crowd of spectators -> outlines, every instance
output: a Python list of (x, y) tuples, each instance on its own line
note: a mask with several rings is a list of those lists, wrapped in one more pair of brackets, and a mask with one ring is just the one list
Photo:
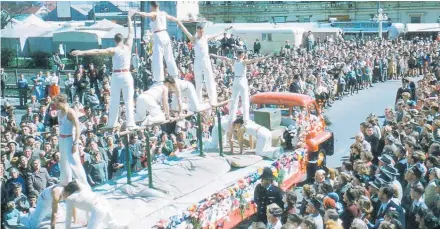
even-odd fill
[[(440, 71), (438, 64), (433, 57), (437, 56), (438, 43), (427, 42), (372, 40), (358, 41), (329, 40), (313, 43), (309, 50), (292, 47), (286, 41), (286, 46), (274, 57), (256, 64), (249, 66), (247, 75), (251, 95), (261, 92), (278, 91), (302, 93), (321, 100), (326, 105), (353, 93), (352, 88), (359, 90), (365, 89), (377, 82), (431, 72), (438, 78)], [(68, 73), (61, 92), (67, 94), (72, 106), (80, 116), (81, 128), (81, 143), (79, 147), (80, 158), (91, 186), (96, 186), (121, 175), (126, 171), (126, 164), (130, 165), (135, 172), (146, 166), (146, 144), (149, 144), (155, 160), (159, 161), (165, 158), (196, 147), (196, 123), (193, 117), (174, 123), (162, 125), (131, 135), (128, 144), (119, 137), (117, 129), (105, 132), (98, 131), (108, 120), (110, 77), (110, 72), (106, 65), (96, 66), (89, 64), (86, 68), (79, 64), (74, 73)], [(22, 101), (20, 105), (25, 108), (26, 113), (17, 120), (14, 106), (6, 103), (2, 107), (1, 144), (1, 196), (3, 219), (13, 219), (17, 211), (26, 212), (35, 208), (36, 198), (45, 187), (57, 182), (60, 175), (59, 160), (57, 112), (50, 98), (57, 94), (53, 86), (59, 87), (59, 74), (61, 68), (53, 72), (39, 72), (31, 79), (34, 85), (31, 89), (28, 82), (18, 81), (16, 86), (31, 94), (29, 103), (26, 95), (21, 95)], [(230, 99), (233, 76), (233, 66), (219, 60), (212, 60), (219, 101)], [(194, 53), (191, 43), (174, 40), (176, 62), (181, 72), (180, 78), (194, 82), (192, 58)], [(135, 89), (135, 98), (148, 86), (148, 80), (143, 74), (138, 74), (142, 68), (149, 70), (149, 58), (140, 57), (138, 66), (134, 66), (134, 76), (141, 78)], [(215, 117), (215, 111), (207, 111), (202, 114), (202, 138), (210, 138), (211, 132)], [(234, 56), (235, 45), (241, 48), (247, 43), (238, 40), (233, 47), (232, 42), (219, 49), (220, 53)], [(125, 119), (124, 105), (120, 107), (120, 122)], [(126, 143), (130, 154), (128, 164), (125, 157)], [(408, 112), (403, 115), (396, 115), (407, 120), (412, 113)], [(371, 149), (373, 155), (376, 159), (381, 151)], [(356, 189), (354, 187), (352, 202), (357, 201)], [(228, 114), (228, 105), (221, 109), (222, 114)], [(351, 170), (343, 174), (352, 174), (346, 179), (354, 179)], [(146, 134), (149, 135), (150, 142), (146, 142)], [(257, 51), (249, 56), (259, 56)], [(435, 91), (436, 87), (427, 87)]]
[[(438, 66), (420, 62), (420, 66), (412, 66), (403, 71), (402, 86), (398, 89), (394, 106), (385, 108), (383, 122), (379, 122), (379, 117), (372, 113), (360, 125), (354, 143), (350, 146), (348, 159), (338, 168), (323, 167), (315, 173), (314, 182), (302, 185), (301, 199), (294, 190), (284, 193), (283, 203), (273, 203), (267, 206), (267, 225), (261, 222), (252, 223), (252, 228), (319, 229), (403, 229), (407, 228), (436, 229), (440, 228), (440, 118), (439, 71)], [(434, 59), (439, 58), (437, 50), (430, 55)], [(434, 43), (436, 50), (440, 48), (439, 43)], [(410, 77), (418, 74), (417, 78)]]

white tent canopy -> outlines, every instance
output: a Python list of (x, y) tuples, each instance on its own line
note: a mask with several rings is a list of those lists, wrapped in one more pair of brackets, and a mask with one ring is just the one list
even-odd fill
[(406, 31), (407, 33), (412, 32), (416, 33), (431, 32), (440, 32), (440, 24), (438, 23), (410, 23), (406, 24)]
[(103, 19), (92, 25), (87, 28), (105, 29), (109, 29), (122, 28), (124, 27), (120, 25), (106, 19)]

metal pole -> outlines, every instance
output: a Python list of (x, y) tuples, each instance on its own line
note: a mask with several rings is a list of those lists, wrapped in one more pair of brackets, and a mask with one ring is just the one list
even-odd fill
[(138, 54), (137, 38), (136, 25), (136, 16), (133, 17), (134, 29), (134, 39), (135, 49), (135, 53)]
[(219, 107), (216, 107), (216, 111), (218, 124), (218, 136), (219, 146), (219, 150), (220, 156), (223, 156), (223, 149), (222, 134), (221, 117), (220, 111)]
[(19, 66), (19, 59), (18, 61), (19, 55), (19, 46), (17, 43), (16, 48), (16, 65), (17, 69)]
[(199, 146), (199, 155), (203, 157), (204, 156), (203, 151), (203, 147), (202, 130), (202, 124), (200, 112), (197, 115), (197, 123), (198, 127), (197, 130), (197, 134)]
[(149, 184), (149, 188), (153, 188), (153, 180), (152, 167), (152, 163), (150, 150), (150, 141), (148, 133), (145, 130), (146, 140), (146, 148), (147, 158), (148, 174)]
[(379, 30), (379, 37), (381, 41), (382, 38), (382, 21), (383, 11), (380, 7), (380, 0), (378, 3), (378, 14)]
[(128, 134), (124, 136), (125, 152), (126, 150), (125, 154), (126, 164), (125, 164), (127, 172), (127, 184), (130, 184), (131, 186), (131, 167), (130, 158), (131, 156), (129, 150), (129, 140), (130, 134)]

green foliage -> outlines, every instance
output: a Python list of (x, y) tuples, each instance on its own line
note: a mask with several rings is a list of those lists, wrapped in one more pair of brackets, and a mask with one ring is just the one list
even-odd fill
[(6, 67), (13, 66), (13, 60), (15, 59), (16, 55), (16, 51), (11, 49), (3, 48), (1, 50), (1, 65), (2, 67)]
[(49, 59), (51, 56), (51, 54), (47, 52), (39, 51), (38, 51), (31, 53), (30, 57), (34, 60), (35, 64), (34, 63), (35, 67), (42, 68), (48, 68), (48, 65)]
[(26, 11), (32, 7), (41, 6), (43, 2), (37, 1), (1, 1), (1, 29), (4, 29), (7, 24), (13, 19), (19, 16), (25, 14), (29, 14)]

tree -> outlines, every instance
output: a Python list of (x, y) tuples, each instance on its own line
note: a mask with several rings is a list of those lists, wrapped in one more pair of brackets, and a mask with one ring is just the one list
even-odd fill
[(18, 16), (25, 13), (28, 10), (33, 7), (37, 7), (42, 5), (42, 3), (37, 1), (1, 1), (1, 10), (2, 8), (1, 17), (1, 29), (4, 29), (7, 24), (13, 19)]

